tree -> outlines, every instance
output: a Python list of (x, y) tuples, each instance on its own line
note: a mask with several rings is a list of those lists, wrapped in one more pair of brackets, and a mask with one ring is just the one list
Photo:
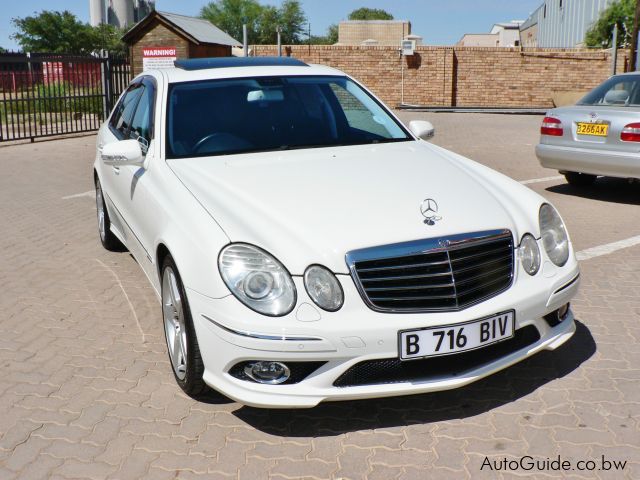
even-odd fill
[(113, 52), (122, 53), (126, 52), (126, 46), (121, 40), (124, 31), (110, 25), (101, 25), (94, 27), (82, 22), (74, 15), (68, 11), (59, 12), (55, 11), (43, 11), (36, 15), (22, 18), (15, 18), (11, 20), (18, 31), (11, 36), (20, 44), (23, 51), (32, 52), (73, 53), (73, 54), (93, 52), (104, 49)]
[(127, 46), (121, 39), (127, 29), (121, 29), (109, 24), (101, 24), (90, 28), (90, 38), (89, 42), (91, 46), (91, 51), (107, 50), (112, 53), (123, 55), (127, 53)]
[(263, 11), (263, 7), (255, 0), (217, 0), (207, 4), (201, 9), (200, 16), (224, 31), (237, 40), (242, 41), (243, 37), (243, 24), (247, 25), (249, 39), (257, 39), (259, 30), (259, 19)]
[(333, 44), (338, 42), (339, 36), (339, 28), (337, 24), (333, 24), (328, 27), (327, 39), (328, 39), (330, 44)]
[(283, 43), (294, 44), (299, 43), (302, 41), (305, 30), (304, 26), (307, 21), (306, 17), (298, 0), (285, 0), (279, 9), (278, 8), (279, 24), (282, 29), (281, 37)]
[(277, 28), (281, 27), (281, 39), (284, 44), (294, 44), (299, 43), (303, 40), (304, 26), (306, 19), (299, 0), (285, 0), (279, 8), (272, 6), (263, 6), (256, 0), (216, 0), (204, 6), (201, 10), (200, 15), (238, 40), (243, 39), (242, 27), (243, 23), (247, 24), (249, 42), (259, 44), (275, 44), (277, 39)]
[(70, 12), (66, 10), (62, 12), (52, 11), (43, 11), (36, 15), (22, 18), (13, 18), (12, 22), (17, 30), (12, 36), (20, 45), (24, 51), (61, 53), (81, 53), (90, 51), (92, 47), (90, 42), (91, 30), (89, 25), (82, 23)]
[(315, 45), (332, 45), (338, 42), (339, 34), (338, 36), (339, 28), (337, 24), (333, 24), (328, 27), (326, 35), (322, 36), (314, 36), (312, 35), (311, 39), (311, 43)]
[(394, 19), (393, 15), (382, 9), (375, 9), (364, 7), (362, 7), (351, 12), (348, 17), (349, 20), (392, 20)]
[(259, 18), (257, 39), (256, 43), (261, 44), (275, 44), (277, 41), (277, 28), (281, 28), (281, 40), (283, 44), (297, 44), (302, 42), (306, 20), (304, 13), (298, 0), (285, 0), (278, 9), (272, 6), (266, 6), (262, 7), (262, 12)]
[(585, 42), (587, 46), (594, 47), (604, 47), (608, 48), (612, 46), (612, 38), (614, 25), (618, 25), (618, 34), (617, 41), (618, 47), (626, 47), (631, 43), (636, 0), (618, 0), (603, 11), (598, 19), (591, 27), (588, 31), (585, 37)]

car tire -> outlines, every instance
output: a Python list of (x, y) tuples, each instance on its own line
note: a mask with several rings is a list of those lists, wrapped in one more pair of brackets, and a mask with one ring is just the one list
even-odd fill
[(203, 379), (204, 368), (186, 294), (177, 268), (171, 255), (167, 255), (162, 262), (161, 291), (163, 321), (168, 355), (176, 381), (182, 390), (191, 397), (199, 397), (209, 390)]
[(98, 227), (99, 236), (102, 244), (105, 249), (111, 251), (122, 251), (125, 249), (123, 245), (120, 241), (110, 229), (110, 220), (103, 194), (101, 187), (100, 180), (96, 178), (95, 183), (96, 203)]
[(585, 187), (593, 185), (598, 176), (594, 175), (576, 172), (566, 172), (565, 177), (568, 183), (573, 186), (578, 187)]

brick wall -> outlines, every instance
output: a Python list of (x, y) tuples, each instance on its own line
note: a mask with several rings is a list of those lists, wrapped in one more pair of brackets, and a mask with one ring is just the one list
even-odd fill
[(187, 40), (173, 32), (157, 21), (139, 40), (130, 47), (131, 61), (134, 76), (142, 72), (143, 68), (143, 47), (151, 47), (155, 46), (168, 47), (177, 47), (176, 55), (178, 59), (188, 58), (189, 44)]
[[(363, 83), (391, 107), (402, 102), (402, 79), (404, 75), (404, 103), (425, 106), (510, 107), (544, 108), (553, 106), (552, 97), (556, 92), (586, 91), (596, 86), (611, 74), (611, 60), (609, 52), (601, 50), (512, 48), (452, 47), (418, 46), (414, 57), (400, 58), (397, 47), (321, 46), (299, 46), (284, 47), (287, 54), (307, 62), (328, 65), (344, 71)], [(277, 55), (276, 46), (253, 46), (254, 55)], [(621, 50), (618, 56), (618, 72), (623, 72), (627, 63), (627, 51)]]

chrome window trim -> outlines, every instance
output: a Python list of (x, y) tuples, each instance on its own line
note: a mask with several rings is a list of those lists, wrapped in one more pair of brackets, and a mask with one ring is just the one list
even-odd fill
[(289, 336), (285, 335), (277, 335), (251, 332), (233, 329), (223, 325), (204, 314), (201, 314), (204, 318), (223, 330), (236, 335), (251, 338), (262, 340), (281, 341), (324, 341), (324, 339), (319, 337)]
[[(512, 287), (514, 279), (515, 261), (517, 244), (510, 229), (492, 230), (452, 235), (411, 241), (374, 247), (370, 247), (349, 251), (345, 256), (345, 260), (356, 287), (366, 305), (372, 310), (383, 313), (414, 313), (437, 312), (454, 312), (464, 310), (496, 296)], [(446, 253), (451, 268), (449, 252), (465, 247), (470, 244), (479, 245), (503, 238), (510, 238), (513, 246), (512, 259), (512, 265), (509, 284), (504, 288), (464, 305), (455, 307), (427, 308), (385, 308), (377, 306), (370, 300), (357, 273), (355, 265), (359, 261), (377, 260), (440, 252)], [(455, 284), (455, 278), (452, 274), (452, 278)]]

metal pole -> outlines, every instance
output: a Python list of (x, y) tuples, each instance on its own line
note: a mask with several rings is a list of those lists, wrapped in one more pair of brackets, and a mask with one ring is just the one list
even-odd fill
[(280, 57), (282, 56), (282, 52), (281, 33), (282, 29), (281, 26), (277, 26), (277, 48), (278, 56)]
[(640, 66), (640, 48), (638, 48), (638, 45), (640, 45), (640, 30), (636, 38), (636, 42), (635, 63), (635, 67), (632, 71), (637, 71)]
[(243, 23), (243, 44), (244, 56), (248, 58), (248, 40), (247, 25)]
[(616, 75), (617, 65), (617, 45), (618, 27), (616, 23), (614, 26), (613, 32), (612, 47), (612, 75)]
[(638, 42), (639, 28), (640, 6), (640, 0), (636, 0), (636, 4), (631, 42), (630, 61), (629, 63), (630, 71), (636, 71), (637, 67), (637, 62), (636, 64)]
[(405, 62), (402, 47), (400, 50), (401, 74), (401, 105), (404, 105), (404, 62)]

